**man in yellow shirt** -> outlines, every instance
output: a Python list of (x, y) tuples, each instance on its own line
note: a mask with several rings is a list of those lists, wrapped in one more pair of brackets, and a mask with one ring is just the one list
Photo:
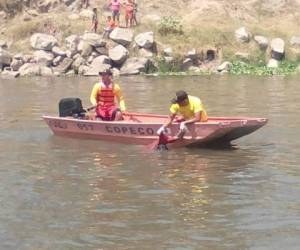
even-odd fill
[[(107, 70), (99, 74), (101, 77), (100, 82), (94, 84), (91, 94), (90, 99), (91, 103), (96, 106), (96, 116), (104, 120), (108, 121), (117, 120), (121, 120), (123, 119), (122, 115), (126, 110), (125, 102), (121, 91), (120, 86), (112, 81), (112, 74), (111, 70)], [(119, 107), (116, 104), (115, 99), (117, 99)]]
[(187, 129), (186, 125), (191, 124), (197, 122), (206, 122), (208, 118), (207, 115), (206, 111), (201, 101), (198, 97), (188, 95), (185, 91), (181, 90), (181, 91), (176, 92), (176, 97), (172, 100), (172, 104), (170, 108), (171, 113), (169, 117), (169, 120), (157, 131), (158, 134), (162, 133), (168, 126), (170, 126), (173, 121), (179, 113), (182, 117), (181, 118), (176, 120), (177, 122), (181, 122), (180, 125), (180, 134), (179, 136), (184, 134), (185, 133)]

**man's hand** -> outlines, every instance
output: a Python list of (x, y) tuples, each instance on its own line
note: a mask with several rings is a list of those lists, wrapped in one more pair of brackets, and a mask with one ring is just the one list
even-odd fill
[(162, 133), (166, 132), (166, 127), (164, 125), (162, 126), (157, 130), (157, 134), (160, 135)]
[(188, 129), (185, 123), (186, 122), (181, 122), (180, 125), (180, 132), (186, 132)]

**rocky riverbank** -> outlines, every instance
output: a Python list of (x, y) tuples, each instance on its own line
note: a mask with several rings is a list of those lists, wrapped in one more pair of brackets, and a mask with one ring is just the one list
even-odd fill
[[(13, 43), (21, 41), (7, 41), (4, 30), (0, 40), (0, 70), (1, 76), (11, 77), (28, 76), (56, 76), (69, 75), (96, 76), (100, 72), (108, 68), (112, 69), (115, 75), (156, 74), (202, 74), (221, 73), (265, 75), (296, 73), (300, 71), (300, 35), (296, 33), (282, 37), (274, 35), (266, 36), (256, 30), (252, 30), (246, 26), (224, 32), (211, 33), (213, 43), (209, 41), (205, 44), (198, 45), (190, 38), (197, 39), (196, 30), (183, 30), (182, 23), (175, 18), (158, 16), (152, 20), (152, 24), (130, 29), (120, 28), (114, 29), (107, 39), (103, 39), (101, 34), (86, 32), (67, 35), (71, 31), (60, 28), (60, 37), (50, 32), (44, 32), (33, 25), (36, 18), (43, 20), (42, 16), (52, 11), (57, 11), (58, 6), (64, 5), (67, 9), (64, 13), (68, 13), (66, 19), (79, 24), (81, 19), (90, 19), (92, 14), (91, 9), (82, 10), (78, 6), (79, 1), (54, 1), (39, 1), (37, 7), (29, 9), (30, 3), (19, 18), (25, 23), (29, 22), (33, 27), (25, 32), (31, 37), (24, 37), (24, 41), (30, 49), (23, 52), (14, 53), (11, 48)], [(205, 37), (204, 33), (197, 38)], [(52, 13), (51, 20), (55, 19)], [(0, 18), (4, 16), (3, 11)]]

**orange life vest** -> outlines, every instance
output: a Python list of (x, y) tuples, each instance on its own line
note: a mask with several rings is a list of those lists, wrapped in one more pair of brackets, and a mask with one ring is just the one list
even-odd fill
[(115, 104), (115, 103), (114, 84), (112, 82), (111, 86), (108, 87), (104, 86), (101, 84), (98, 91), (97, 96), (97, 102), (98, 106), (102, 107), (106, 106), (114, 106)]

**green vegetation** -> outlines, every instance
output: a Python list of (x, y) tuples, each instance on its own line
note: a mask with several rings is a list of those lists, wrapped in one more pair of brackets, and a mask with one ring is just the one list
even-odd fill
[(281, 62), (278, 68), (270, 68), (265, 65), (261, 64), (252, 64), (239, 61), (232, 62), (232, 66), (230, 70), (230, 73), (236, 75), (254, 75), (261, 76), (282, 75), (287, 75), (296, 73), (296, 70), (298, 65), (296, 62), (292, 62), (286, 61)]
[(158, 32), (162, 35), (175, 34), (179, 34), (179, 35), (183, 34), (182, 26), (179, 20), (175, 17), (170, 16), (168, 17), (163, 17), (159, 23), (158, 24)]
[(164, 73), (169, 73), (180, 72), (181, 59), (179, 57), (175, 58), (170, 62), (167, 62), (164, 57), (160, 56), (156, 58), (157, 65), (158, 69), (159, 72)]

